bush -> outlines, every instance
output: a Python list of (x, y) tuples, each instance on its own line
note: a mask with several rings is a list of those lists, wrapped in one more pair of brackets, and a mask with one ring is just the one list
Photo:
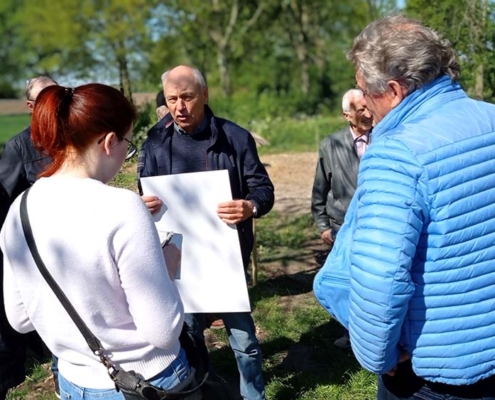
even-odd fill
[(133, 135), (133, 143), (140, 149), (145, 139), (146, 139), (148, 130), (157, 122), (156, 112), (153, 104), (149, 102), (144, 104), (137, 108), (137, 116), (136, 120), (134, 124)]

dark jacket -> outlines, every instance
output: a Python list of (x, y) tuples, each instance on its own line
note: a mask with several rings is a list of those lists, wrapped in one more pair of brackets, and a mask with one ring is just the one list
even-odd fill
[(44, 170), (51, 161), (51, 159), (37, 151), (32, 141), (30, 126), (8, 141), (2, 154), (0, 161), (0, 183), (4, 188), (10, 198), (10, 205), (18, 195), (31, 186), (37, 179), (38, 174)]
[[(229, 121), (215, 116), (207, 105), (204, 110), (209, 121), (212, 137), (212, 144), (207, 151), (207, 171), (228, 169), (233, 199), (244, 199), (252, 201), (257, 209), (257, 217), (264, 215), (270, 211), (274, 202), (274, 188), (265, 168), (259, 159), (254, 139), (248, 131)], [(174, 126), (166, 116), (151, 128), (145, 141), (140, 151), (138, 163), (138, 177), (147, 177), (171, 174), (171, 149)], [(251, 217), (237, 225), (244, 266), (248, 266), (254, 240)]]
[(311, 206), (313, 217), (320, 233), (332, 228), (336, 233), (344, 221), (345, 214), (356, 189), (359, 164), (359, 158), (355, 150), (354, 140), (349, 128), (346, 128), (324, 138), (320, 144), (318, 161), (314, 181)]
[[(35, 182), (39, 173), (45, 168), (51, 159), (44, 156), (35, 149), (32, 141), (29, 127), (7, 142), (0, 161), (0, 228), (3, 224), (9, 208), (16, 197)], [(25, 379), (24, 365), (26, 353), (26, 340), (34, 342), (37, 353), (41, 351), (41, 342), (34, 332), (27, 335), (22, 335), (12, 329), (9, 324), (6, 317), (3, 302), (3, 289), (0, 284), (0, 391), (5, 391), (21, 383)], [(3, 256), (0, 251), (0, 282), (3, 281)]]

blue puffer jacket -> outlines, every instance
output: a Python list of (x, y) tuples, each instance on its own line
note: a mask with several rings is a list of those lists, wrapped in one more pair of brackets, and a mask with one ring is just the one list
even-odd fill
[(346, 230), (338, 235), (339, 247), (349, 250), (351, 284), (349, 326), (353, 350), (360, 363), (368, 370), (382, 374), (392, 369), (398, 363), (401, 348), (411, 354), (414, 372), (427, 380), (455, 385), (467, 385), (495, 374), (495, 106), (468, 98), (463, 90), (447, 77), (442, 77), (425, 87), (412, 93), (374, 128), (372, 143), (361, 161), (357, 191), (350, 206), (345, 223)]

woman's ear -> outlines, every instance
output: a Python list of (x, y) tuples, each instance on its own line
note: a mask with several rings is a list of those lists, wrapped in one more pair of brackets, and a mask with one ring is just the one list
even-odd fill
[(115, 142), (118, 140), (116, 135), (115, 132), (109, 132), (105, 137), (104, 141), (103, 142), (103, 146), (104, 150), (107, 155), (110, 155), (112, 150), (113, 146), (115, 146)]

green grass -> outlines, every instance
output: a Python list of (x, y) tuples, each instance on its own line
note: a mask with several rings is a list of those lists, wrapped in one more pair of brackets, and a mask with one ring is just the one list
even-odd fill
[(345, 122), (341, 117), (329, 116), (313, 116), (315, 117), (297, 118), (285, 118), (279, 117), (274, 119), (256, 120), (245, 126), (247, 129), (257, 133), (269, 141), (270, 145), (259, 147), (260, 154), (290, 152), (317, 151), (320, 142), (325, 136), (345, 127)]
[(30, 117), (29, 113), (24, 115), (14, 115), (0, 116), (0, 144), (3, 144), (18, 133), (25, 129), (30, 123)]

